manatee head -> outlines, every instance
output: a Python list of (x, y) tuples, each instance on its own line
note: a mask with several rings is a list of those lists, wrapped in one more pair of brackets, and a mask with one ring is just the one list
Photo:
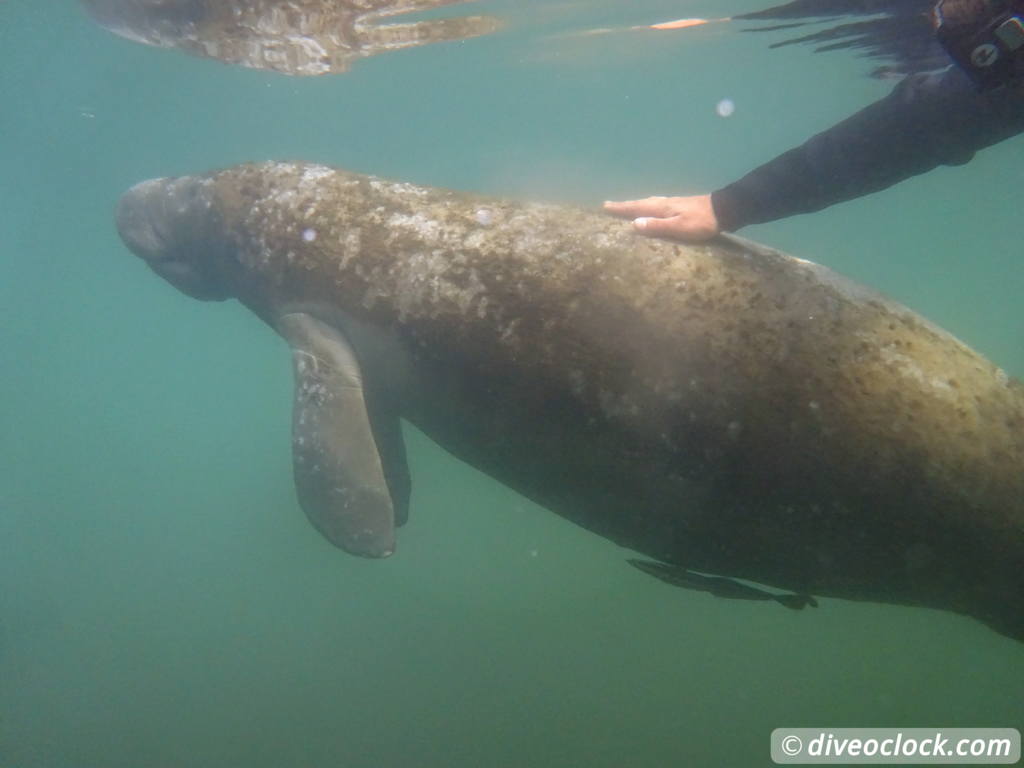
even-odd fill
[(196, 176), (171, 179), (155, 179), (139, 183), (125, 193), (118, 204), (116, 217), (119, 234), (128, 248), (147, 263), (152, 270), (188, 296), (201, 300), (223, 300), (234, 296), (229, 275), (231, 259), (227, 257), (222, 228), (218, 224), (209, 196), (209, 182)]

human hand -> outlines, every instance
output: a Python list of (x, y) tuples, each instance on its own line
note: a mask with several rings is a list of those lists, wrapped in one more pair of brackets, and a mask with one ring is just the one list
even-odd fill
[(616, 202), (609, 201), (604, 203), (604, 210), (619, 216), (632, 218), (635, 230), (643, 234), (692, 241), (708, 240), (721, 232), (712, 203), (710, 194), (687, 197), (651, 197), (639, 200)]

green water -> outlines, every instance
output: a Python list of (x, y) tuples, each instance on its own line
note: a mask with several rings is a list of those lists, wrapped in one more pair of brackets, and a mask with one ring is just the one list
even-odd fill
[[(768, 733), (777, 726), (1021, 726), (1024, 722), (1024, 648), (971, 620), (939, 612), (829, 600), (802, 613), (671, 589), (625, 565), (626, 552), (529, 503), (409, 432), (413, 511), (393, 559), (370, 563), (333, 550), (304, 520), (293, 495), (289, 449), (291, 375), (286, 347), (237, 304), (198, 304), (171, 289), (126, 253), (112, 226), (112, 208), (121, 191), (141, 179), (270, 158), (317, 161), (420, 183), (592, 205), (606, 198), (698, 192), (722, 185), (887, 91), (862, 75), (870, 66), (846, 54), (816, 55), (799, 47), (769, 52), (765, 37), (740, 34), (725, 24), (684, 35), (567, 36), (569, 31), (756, 9), (761, 2), (696, 0), (484, 1), (475, 8), (510, 18), (506, 29), (493, 37), (396, 53), (360, 62), (346, 75), (297, 80), (125, 42), (94, 25), (71, 0), (1, 0), (0, 5), (0, 352), (0, 768), (279, 768), (283, 766), (770, 766)], [(1024, 168), (1020, 138), (876, 196), (742, 233), (827, 265), (898, 298), (950, 330), (1016, 375), (1024, 374), (1019, 178)], [(728, 120), (714, 113), (722, 97), (737, 104)]]

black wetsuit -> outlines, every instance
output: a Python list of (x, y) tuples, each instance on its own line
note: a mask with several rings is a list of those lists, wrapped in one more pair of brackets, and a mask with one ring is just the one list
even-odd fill
[(980, 94), (966, 75), (954, 67), (938, 72), (906, 76), (887, 96), (796, 148), (787, 152), (712, 195), (712, 203), (722, 231), (732, 231), (748, 225), (819, 210), (833, 204), (874, 192), (940, 165), (956, 165), (968, 162), (976, 151), (1024, 131), (1024, 86), (1016, 84)]

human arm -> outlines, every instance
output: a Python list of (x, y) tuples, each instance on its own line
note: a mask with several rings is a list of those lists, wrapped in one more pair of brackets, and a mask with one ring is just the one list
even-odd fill
[[(1024, 131), (1024, 90), (1018, 85), (980, 94), (960, 70), (952, 68), (940, 72), (908, 75), (887, 96), (709, 196), (662, 198), (606, 204), (606, 211), (643, 220), (640, 232), (701, 241), (725, 231), (814, 211), (885, 188), (940, 165), (956, 165), (970, 161), (975, 151)], [(704, 209), (703, 220), (691, 212)]]

